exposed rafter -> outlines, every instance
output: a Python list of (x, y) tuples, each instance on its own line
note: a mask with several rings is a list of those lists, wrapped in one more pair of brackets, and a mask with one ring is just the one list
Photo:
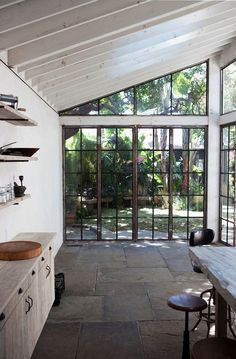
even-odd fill
[(9, 50), (9, 64), (12, 66), (29, 62), (34, 59), (46, 57), (50, 54), (60, 52), (62, 44), (67, 50), (79, 45), (77, 44), (86, 45), (95, 40), (99, 40), (102, 44), (110, 34), (113, 34), (113, 38), (120, 38), (128, 34), (145, 29), (147, 27), (159, 24), (176, 17), (183, 7), (185, 12), (190, 12), (193, 7), (206, 7), (206, 4), (192, 1), (149, 1), (144, 3), (139, 3), (135, 10), (130, 8), (114, 13), (110, 16), (95, 19), (91, 22), (87, 22), (81, 25), (74, 26), (58, 33), (54, 33), (49, 36), (41, 38), (29, 43), (15, 47)]
[(222, 50), (224, 46), (233, 41), (236, 33), (236, 1), (202, 1), (112, 0), (4, 0), (0, 0), (0, 54), (8, 54), (1, 60), (8, 61), (8, 65), (13, 66), (14, 70), (48, 101), (55, 105), (56, 109), (68, 108), (76, 104), (88, 101), (136, 84), (205, 60)]

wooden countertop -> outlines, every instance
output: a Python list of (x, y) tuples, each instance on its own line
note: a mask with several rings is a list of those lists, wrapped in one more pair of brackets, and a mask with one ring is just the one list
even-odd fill
[[(17, 293), (19, 289), (25, 280), (25, 277), (27, 273), (31, 272), (40, 257), (41, 256), (30, 259), (15, 261), (0, 261), (0, 314), (4, 309), (13, 296)], [(35, 233), (28, 232), (24, 233), (20, 233), (11, 240), (18, 241), (32, 241), (39, 242), (42, 246), (42, 252), (46, 249), (50, 242), (54, 239), (56, 234), (51, 232), (39, 232)]]

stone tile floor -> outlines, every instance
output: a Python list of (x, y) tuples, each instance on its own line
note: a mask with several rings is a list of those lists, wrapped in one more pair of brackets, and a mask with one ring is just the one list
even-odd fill
[[(131, 242), (97, 242), (81, 243), (71, 246), (62, 246), (56, 258), (56, 272), (65, 272), (66, 290), (58, 307), (53, 307), (39, 340), (33, 355), (32, 359), (174, 359), (181, 358), (182, 342), (182, 333), (184, 325), (184, 313), (169, 308), (166, 303), (168, 296), (182, 292), (197, 294), (211, 285), (202, 274), (194, 273), (188, 256), (188, 246), (186, 242), (180, 241), (166, 242), (168, 241), (148, 242)], [(197, 340), (206, 336), (206, 325), (203, 321), (196, 332), (191, 333), (191, 344)], [(196, 318), (193, 313), (190, 317), (190, 326), (195, 323)]]

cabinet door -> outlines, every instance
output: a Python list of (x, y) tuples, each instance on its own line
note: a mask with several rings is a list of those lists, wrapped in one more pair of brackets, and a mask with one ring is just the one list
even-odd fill
[(25, 334), (24, 330), (25, 326), (25, 315), (24, 310), (25, 306), (24, 297), (15, 308), (8, 319), (6, 323), (0, 332), (0, 359), (28, 359), (26, 352), (25, 343)]
[(26, 357), (30, 359), (38, 338), (39, 328), (39, 324), (38, 299), (39, 301), (38, 294), (38, 280), (37, 276), (36, 276), (24, 296), (24, 319), (25, 327), (24, 325), (25, 343), (25, 347)]
[(38, 285), (39, 295), (39, 324), (40, 330), (39, 329), (40, 333), (45, 323), (51, 308), (54, 301), (55, 294), (54, 283), (54, 267), (53, 256), (50, 254), (47, 258), (44, 264), (40, 270), (38, 279), (39, 281)]

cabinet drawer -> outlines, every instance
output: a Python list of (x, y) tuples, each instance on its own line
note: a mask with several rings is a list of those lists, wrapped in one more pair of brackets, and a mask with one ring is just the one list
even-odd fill
[(53, 248), (52, 244), (51, 244), (47, 246), (42, 253), (39, 258), (39, 271), (44, 265), (45, 267), (45, 264), (48, 260), (49, 256), (51, 259), (53, 255)]
[(0, 314), (0, 330), (1, 330), (9, 318), (14, 309), (21, 300), (23, 297), (28, 288), (29, 283), (28, 282), (28, 276), (16, 289), (9, 301), (5, 307)]

